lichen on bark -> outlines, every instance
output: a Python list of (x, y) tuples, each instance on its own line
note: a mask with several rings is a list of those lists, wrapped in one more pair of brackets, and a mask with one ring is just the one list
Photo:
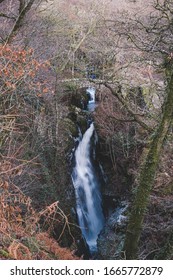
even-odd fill
[(168, 65), (166, 70), (167, 78), (167, 87), (165, 91), (165, 98), (162, 117), (160, 121), (150, 142), (148, 153), (142, 165), (139, 177), (139, 182), (137, 188), (135, 197), (133, 202), (130, 216), (126, 234), (125, 242), (123, 250), (127, 259), (137, 259), (138, 244), (140, 237), (144, 218), (147, 208), (151, 191), (153, 186), (156, 172), (159, 160), (161, 154), (164, 141), (169, 129), (172, 120), (173, 110), (173, 76), (172, 65)]

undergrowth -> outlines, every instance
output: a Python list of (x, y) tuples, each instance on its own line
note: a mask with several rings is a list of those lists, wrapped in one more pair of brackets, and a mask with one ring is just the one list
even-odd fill
[(43, 210), (38, 212), (34, 210), (31, 204), (31, 199), (23, 194), (17, 186), (11, 185), (6, 181), (1, 181), (0, 186), (0, 259), (11, 259), (22, 260), (45, 259), (49, 260), (54, 259), (68, 260), (69, 259), (77, 259), (69, 249), (61, 248), (56, 240), (52, 238), (50, 233), (42, 231), (40, 222), (43, 217), (44, 222), (50, 224), (50, 231), (51, 233), (51, 226), (54, 222), (58, 222), (57, 216), (59, 216), (65, 220), (64, 229), (66, 226), (70, 229), (67, 218), (63, 212), (59, 207), (58, 202), (56, 202), (48, 206)]

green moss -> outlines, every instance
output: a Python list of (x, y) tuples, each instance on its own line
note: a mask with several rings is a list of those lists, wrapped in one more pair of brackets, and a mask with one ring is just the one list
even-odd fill
[(87, 129), (87, 121), (86, 116), (78, 115), (77, 118), (77, 122), (83, 134)]
[(6, 258), (10, 258), (9, 253), (6, 251), (2, 249), (0, 249), (0, 255)]
[(64, 130), (68, 133), (67, 134), (72, 136), (73, 137), (77, 137), (78, 135), (78, 131), (77, 126), (72, 120), (68, 118), (64, 118), (62, 124), (64, 126)]
[(156, 93), (156, 88), (153, 86), (143, 85), (142, 87), (142, 91), (143, 97), (147, 106), (149, 109), (153, 108), (152, 98)]

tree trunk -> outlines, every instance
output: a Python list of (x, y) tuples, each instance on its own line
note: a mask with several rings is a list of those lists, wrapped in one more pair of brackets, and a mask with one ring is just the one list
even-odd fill
[(154, 181), (155, 176), (157, 167), (163, 144), (166, 135), (167, 135), (170, 124), (172, 120), (173, 112), (173, 74), (171, 69), (167, 69), (168, 79), (168, 84), (165, 92), (166, 96), (164, 104), (163, 114), (152, 140), (151, 141), (148, 153), (143, 164), (141, 168), (139, 179), (139, 184), (137, 188), (136, 195), (133, 203), (126, 234), (124, 248), (124, 252), (126, 256), (126, 259), (136, 259), (137, 257), (138, 242), (140, 238), (142, 227), (143, 221), (148, 204), (150, 195)]
[(25, 1), (21, 0), (20, 2), (19, 9), (19, 13), (18, 17), (17, 17), (12, 29), (6, 40), (6, 44), (9, 43), (11, 43), (12, 40), (19, 28), (22, 26), (23, 20), (26, 15), (30, 10), (35, 1), (36, 0), (30, 0), (25, 6)]

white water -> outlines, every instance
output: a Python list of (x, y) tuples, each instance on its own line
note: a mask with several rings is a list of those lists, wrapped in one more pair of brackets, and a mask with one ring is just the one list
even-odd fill
[(91, 103), (95, 103), (95, 95), (96, 89), (94, 87), (90, 87), (86, 90), (90, 97), (89, 104)]
[(91, 252), (97, 250), (97, 238), (103, 226), (104, 222), (104, 218), (101, 205), (101, 197), (99, 188), (99, 182), (95, 174), (94, 167), (91, 160), (91, 138), (94, 132), (94, 127), (93, 122), (85, 133), (76, 150), (75, 155), (76, 164), (73, 171), (72, 175), (73, 183), (75, 188), (77, 213), (80, 227), (83, 235), (84, 236), (89, 247)]
[(88, 102), (88, 111), (94, 111), (97, 106), (97, 105), (95, 101), (96, 97), (95, 99), (96, 91), (97, 90), (93, 87), (89, 87), (86, 91), (90, 98)]

